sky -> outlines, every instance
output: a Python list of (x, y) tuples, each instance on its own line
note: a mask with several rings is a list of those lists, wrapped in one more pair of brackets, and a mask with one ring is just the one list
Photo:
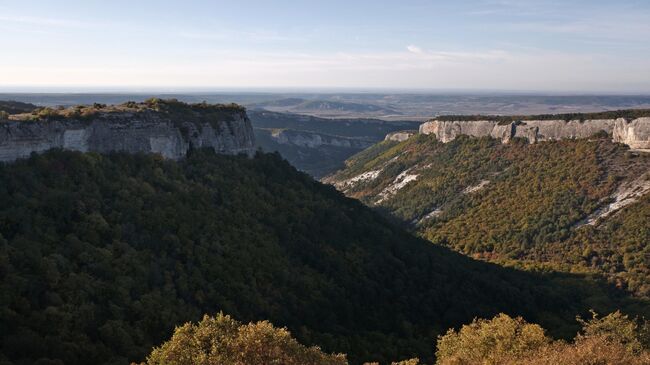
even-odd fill
[(0, 0), (0, 90), (43, 89), (125, 89), (198, 90), (280, 88), (315, 89), (494, 90), (605, 93), (650, 93), (650, 0), (563, 0), (515, 0), (393, 1), (339, 0), (317, 1), (236, 0), (226, 1), (188, 0), (182, 1), (116, 0), (104, 1)]

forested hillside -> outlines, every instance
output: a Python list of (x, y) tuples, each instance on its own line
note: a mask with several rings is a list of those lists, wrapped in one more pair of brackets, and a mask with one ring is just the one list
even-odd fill
[(149, 155), (103, 155), (53, 151), (11, 164), (0, 165), (0, 301), (1, 363), (94, 364), (142, 361), (147, 353), (169, 336), (174, 326), (222, 311), (244, 322), (269, 319), (277, 326), (287, 326), (301, 343), (322, 345), (324, 351), (347, 353), (352, 364), (370, 360), (390, 360), (418, 356), (431, 363), (435, 338), (451, 327), (470, 322), (475, 317), (489, 318), (500, 311), (545, 325), (553, 336), (572, 338), (579, 326), (574, 317), (593, 308), (604, 314), (618, 308), (633, 313), (650, 315), (647, 301), (624, 298), (621, 292), (580, 275), (527, 273), (476, 261), (411, 236), (359, 202), (344, 197), (331, 186), (323, 185), (298, 172), (276, 154), (259, 154), (252, 158), (197, 151), (180, 163)]
[(358, 198), (396, 218), (412, 230), (431, 241), (478, 258), (530, 268), (548, 268), (571, 272), (596, 272), (606, 275), (611, 282), (640, 296), (650, 296), (650, 246), (650, 155), (631, 151), (626, 147), (595, 135), (592, 139), (545, 142), (531, 145), (518, 139), (506, 145), (495, 139), (462, 137), (447, 144), (440, 143), (432, 136), (419, 135), (402, 143), (386, 142), (372, 147), (348, 160), (346, 169), (327, 179), (349, 195)]

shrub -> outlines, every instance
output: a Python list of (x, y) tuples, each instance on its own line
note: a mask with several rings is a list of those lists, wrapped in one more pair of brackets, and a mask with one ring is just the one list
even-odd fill
[(611, 139), (611, 134), (604, 130), (600, 130), (592, 135), (590, 138), (591, 139)]
[(505, 314), (500, 314), (490, 320), (476, 319), (469, 325), (465, 325), (458, 331), (451, 329), (443, 336), (438, 339), (436, 355), (439, 363), (451, 365), (472, 364), (500, 364), (503, 358), (510, 357), (520, 357), (547, 345), (550, 341), (540, 326), (535, 324), (529, 324), (520, 317), (512, 318)]
[(412, 359), (400, 361), (398, 362), (392, 362), (392, 364), (390, 365), (419, 365), (421, 364), (418, 358), (412, 358)]
[(503, 365), (517, 365), (521, 364), (532, 365), (602, 365), (645, 365), (650, 364), (650, 356), (647, 352), (638, 354), (632, 354), (627, 350), (625, 345), (606, 336), (593, 336), (595, 337), (582, 338), (571, 344), (564, 343), (559, 341), (543, 348), (523, 358), (513, 358), (507, 359), (502, 362)]
[(643, 323), (640, 327), (637, 321), (631, 319), (619, 311), (614, 312), (604, 317), (598, 318), (597, 312), (592, 311), (592, 320), (586, 321), (579, 317), (577, 319), (583, 326), (582, 332), (577, 338), (577, 340), (601, 337), (611, 342), (617, 342), (623, 345), (629, 353), (638, 353), (650, 347), (648, 341), (648, 326), (647, 322)]
[(516, 365), (522, 364), (531, 365), (633, 365), (650, 364), (650, 352), (648, 352), (648, 323), (633, 320), (617, 311), (599, 319), (594, 311), (591, 320), (577, 319), (583, 326), (582, 332), (577, 335), (573, 343), (558, 341), (552, 342), (544, 335), (544, 331), (539, 326), (527, 323), (520, 318), (513, 319), (502, 313), (491, 320), (475, 320), (469, 325), (464, 326), (457, 332), (452, 329), (446, 335), (439, 338), (437, 352), (438, 364), (451, 365), (487, 364)]
[(47, 107), (46, 107), (39, 109), (37, 112), (37, 116), (41, 119), (45, 119), (54, 118), (58, 116), (58, 112), (54, 109)]
[(267, 321), (251, 323), (244, 325), (236, 321), (229, 316), (220, 313), (215, 317), (204, 316), (203, 320), (197, 324), (187, 323), (183, 326), (177, 327), (172, 338), (160, 347), (155, 349), (148, 358), (146, 364), (185, 365), (261, 365), (272, 364), (295, 365), (347, 365), (345, 355), (331, 355), (323, 353), (318, 347), (305, 347), (292, 338), (289, 332), (283, 328), (276, 328)]

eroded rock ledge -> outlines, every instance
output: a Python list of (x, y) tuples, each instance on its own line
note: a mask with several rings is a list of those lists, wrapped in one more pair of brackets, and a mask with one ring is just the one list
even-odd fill
[(269, 132), (270, 137), (276, 142), (280, 144), (293, 145), (300, 147), (315, 148), (322, 146), (328, 146), (349, 148), (362, 149), (369, 147), (373, 145), (373, 141), (366, 138), (356, 138), (352, 137), (336, 136), (323, 133), (285, 129), (277, 129)]
[(211, 148), (220, 153), (232, 154), (243, 153), (252, 153), (254, 149), (254, 138), (251, 124), (244, 109), (235, 105), (186, 104), (175, 101), (156, 100), (143, 103), (129, 103), (118, 106), (77, 107), (61, 110), (42, 110), (29, 114), (14, 115), (7, 121), (0, 121), (0, 161), (11, 161), (54, 148), (59, 148), (84, 152), (108, 153), (113, 151), (158, 153), (166, 158), (175, 159), (183, 158), (191, 148)]
[(603, 131), (612, 137), (614, 142), (624, 143), (634, 149), (645, 149), (650, 150), (650, 117), (643, 117), (630, 120), (624, 118), (610, 119), (566, 120), (536, 120), (514, 121), (505, 123), (501, 121), (491, 120), (474, 120), (470, 121), (460, 120), (451, 121), (433, 120), (423, 123), (418, 130), (420, 134), (435, 134), (438, 139), (444, 143), (451, 141), (460, 135), (466, 135), (478, 137), (487, 136), (501, 139), (504, 143), (515, 137), (527, 138), (532, 144), (539, 141), (567, 139), (588, 138)]

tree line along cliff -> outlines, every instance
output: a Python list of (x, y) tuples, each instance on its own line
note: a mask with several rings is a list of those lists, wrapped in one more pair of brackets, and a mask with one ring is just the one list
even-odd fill
[(254, 149), (254, 137), (251, 124), (243, 107), (233, 104), (228, 105), (200, 103), (196, 104), (188, 104), (174, 100), (150, 99), (142, 103), (129, 102), (119, 105), (108, 106), (101, 104), (54, 109), (50, 108), (39, 108), (30, 112), (11, 115), (0, 123), (0, 161), (11, 161), (29, 156), (33, 152), (41, 152), (54, 148), (87, 152), (107, 153), (112, 151), (159, 153), (165, 158), (178, 159), (187, 155), (188, 151), (194, 148), (211, 148), (220, 153), (232, 154), (243, 153), (251, 154)]

